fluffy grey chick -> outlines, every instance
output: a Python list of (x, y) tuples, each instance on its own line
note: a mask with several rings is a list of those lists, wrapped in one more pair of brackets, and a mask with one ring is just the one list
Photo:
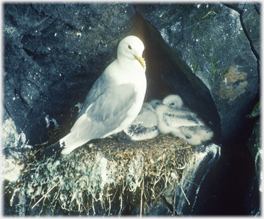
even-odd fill
[(156, 137), (159, 133), (157, 125), (158, 125), (158, 119), (154, 109), (149, 103), (144, 103), (142, 108), (139, 114), (133, 122), (125, 129), (124, 128), (124, 133), (128, 135), (131, 139), (131, 140), (138, 141), (142, 140), (149, 139)]
[(160, 132), (164, 134), (171, 134), (182, 139), (186, 140), (188, 144), (194, 145), (198, 145), (203, 143), (203, 142), (211, 140), (213, 136), (213, 133), (197, 115), (197, 114), (193, 112), (183, 105), (183, 102), (180, 96), (172, 94), (167, 96), (163, 99), (163, 104), (157, 106), (156, 111), (158, 118), (158, 127)]

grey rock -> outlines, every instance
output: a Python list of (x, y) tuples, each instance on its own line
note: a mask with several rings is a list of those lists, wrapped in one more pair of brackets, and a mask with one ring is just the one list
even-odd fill
[(254, 6), (258, 14), (261, 15), (261, 4), (259, 3), (255, 3)]
[(260, 215), (260, 208), (259, 203), (260, 197), (257, 196), (258, 192), (262, 193), (263, 183), (262, 176), (261, 165), (263, 158), (261, 151), (260, 129), (261, 126), (259, 117), (255, 123), (254, 128), (250, 137), (250, 139), (247, 145), (253, 158), (254, 162), (254, 175), (252, 174), (253, 175), (250, 180), (250, 184), (245, 197), (245, 206), (248, 214), (257, 216)]
[(251, 134), (250, 138), (247, 144), (247, 146), (249, 149), (251, 154), (254, 159), (255, 166), (255, 170), (258, 182), (260, 192), (261, 190), (262, 192), (262, 183), (263, 185), (261, 174), (261, 163), (262, 159), (261, 148), (260, 127), (261, 127), (259, 116), (260, 110), (260, 103), (258, 103), (255, 107), (252, 113), (249, 115), (250, 119), (255, 119), (252, 121), (255, 121), (254, 127)]
[(241, 19), (245, 29), (245, 31), (250, 41), (252, 48), (252, 50), (258, 59), (259, 59), (261, 50), (260, 43), (260, 27), (261, 27), (260, 23), (261, 19), (259, 14), (254, 4), (245, 4), (245, 7), (243, 8), (242, 15), (242, 19)]
[(246, 2), (243, 1), (236, 3), (224, 3), (222, 4), (233, 9), (240, 13), (241, 13), (243, 9), (245, 6)]
[[(199, 201), (200, 190), (204, 180), (206, 179), (207, 175), (213, 168), (217, 163), (221, 155), (221, 148), (217, 145), (211, 144), (205, 148), (201, 147), (196, 153), (193, 160), (191, 160), (189, 165), (185, 167), (184, 173), (180, 180), (179, 179), (175, 186), (177, 188), (176, 191), (170, 186), (166, 189), (163, 194), (164, 198), (169, 204), (175, 208), (175, 212), (179, 215), (197, 215), (199, 211), (196, 210), (196, 205)], [(207, 197), (202, 197), (205, 199)]]

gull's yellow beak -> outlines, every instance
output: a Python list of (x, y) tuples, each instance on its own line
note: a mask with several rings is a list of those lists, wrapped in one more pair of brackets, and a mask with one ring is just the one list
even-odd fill
[(135, 56), (136, 60), (137, 59), (144, 69), (145, 69), (145, 62), (143, 58), (141, 57), (139, 57)]

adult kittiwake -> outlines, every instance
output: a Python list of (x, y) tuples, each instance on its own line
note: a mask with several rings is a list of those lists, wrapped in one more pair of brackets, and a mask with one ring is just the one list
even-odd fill
[(182, 100), (179, 95), (167, 95), (163, 100), (163, 104), (157, 106), (156, 111), (158, 118), (158, 125), (159, 131), (163, 134), (171, 134), (185, 140), (192, 145), (197, 145), (201, 144), (206, 141), (211, 140), (213, 136), (213, 133), (211, 129), (205, 125), (205, 123), (198, 117), (196, 113), (193, 112), (184, 105)]
[(149, 139), (156, 137), (159, 133), (158, 128), (158, 119), (154, 108), (148, 103), (144, 103), (141, 110), (139, 114), (133, 122), (126, 128), (125, 128), (123, 132), (119, 133), (118, 134), (117, 136), (119, 140), (127, 140), (125, 139), (136, 141), (144, 140)]
[(117, 49), (117, 59), (110, 64), (104, 71), (101, 76), (97, 79), (88, 93), (82, 109), (78, 115), (77, 119), (70, 131), (71, 132), (54, 144), (50, 146), (41, 153), (44, 154), (59, 150), (63, 154), (68, 154), (89, 141), (93, 139), (103, 138), (119, 132), (125, 129), (132, 123), (139, 113), (142, 107), (146, 91), (146, 78), (145, 73), (146, 67), (145, 62), (142, 56), (144, 49), (144, 44), (137, 36), (128, 36), (121, 40)]

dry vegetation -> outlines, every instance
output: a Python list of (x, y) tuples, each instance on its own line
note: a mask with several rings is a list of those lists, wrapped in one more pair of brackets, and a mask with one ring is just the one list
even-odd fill
[[(144, 215), (144, 209), (148, 207), (149, 203), (158, 198), (169, 185), (176, 189), (183, 172), (190, 160), (195, 149), (182, 140), (178, 138), (168, 135), (160, 135), (153, 139), (137, 142), (135, 144), (119, 142), (114, 139), (110, 138), (94, 140), (84, 146), (77, 149), (67, 156), (60, 156), (55, 159), (55, 155), (40, 157), (39, 154), (44, 148), (33, 151), (28, 151), (23, 162), (27, 163), (26, 164), (19, 180), (15, 183), (6, 184), (5, 191), (9, 195), (8, 202), (15, 210), (19, 214), (23, 211), (33, 215), (54, 215), (59, 208), (61, 213), (71, 215), (77, 214), (98, 215), (122, 215), (122, 212), (128, 203), (140, 207), (140, 215)], [(19, 206), (26, 206), (26, 210), (20, 209)]]

